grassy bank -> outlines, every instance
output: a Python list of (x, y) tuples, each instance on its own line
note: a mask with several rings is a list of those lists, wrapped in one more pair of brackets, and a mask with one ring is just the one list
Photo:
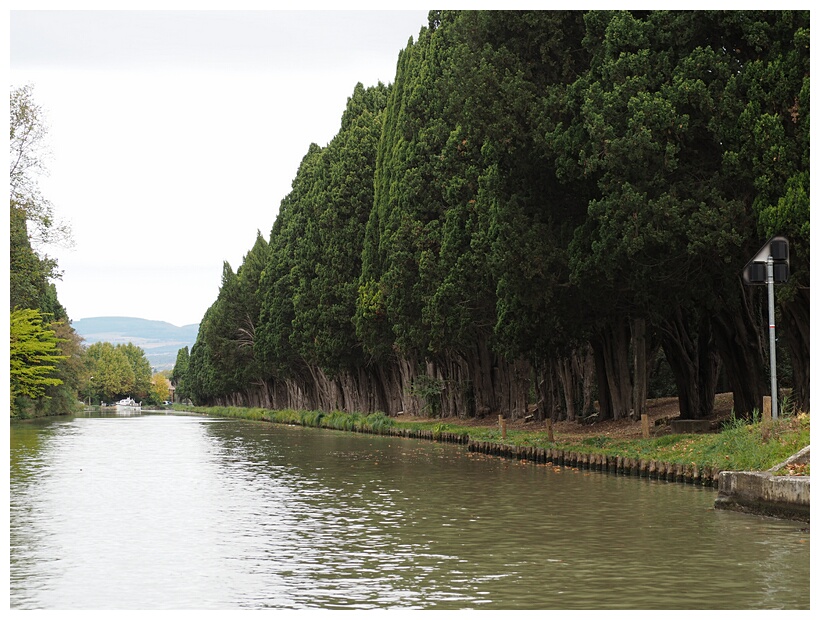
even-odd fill
[[(670, 434), (644, 439), (627, 439), (596, 435), (569, 439), (556, 436), (550, 443), (545, 429), (508, 431), (504, 440), (497, 426), (467, 426), (437, 421), (398, 421), (381, 413), (366, 415), (353, 413), (285, 410), (271, 410), (256, 408), (213, 407), (175, 407), (175, 409), (210, 415), (340, 430), (381, 434), (407, 432), (408, 436), (457, 439), (464, 443), (468, 440), (490, 442), (504, 445), (570, 451), (586, 454), (656, 461), (722, 470), (749, 471), (768, 470), (811, 443), (809, 414), (782, 416), (767, 429), (758, 421), (750, 424), (740, 420), (729, 420), (720, 433), (698, 434)], [(798, 473), (810, 474), (808, 466)]]
[(347, 431), (379, 433), (388, 428), (395, 426), (395, 421), (382, 413), (375, 413), (367, 415), (336, 411), (332, 412), (285, 410), (272, 410), (260, 408), (220, 407), (199, 407), (174, 405), (174, 410), (191, 412), (222, 417), (253, 420)]

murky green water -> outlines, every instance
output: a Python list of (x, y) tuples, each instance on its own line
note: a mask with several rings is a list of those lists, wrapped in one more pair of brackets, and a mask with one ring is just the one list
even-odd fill
[(73, 609), (409, 608), (414, 609), (809, 609), (810, 536), (807, 525), (713, 510), (714, 489), (533, 465), (467, 453), (462, 446), (189, 416), (145, 415), (131, 417), (82, 417), (11, 424), (10, 488), (10, 607), (16, 608)]

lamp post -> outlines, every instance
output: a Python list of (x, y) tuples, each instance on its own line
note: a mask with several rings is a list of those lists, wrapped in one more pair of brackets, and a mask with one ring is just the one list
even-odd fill
[(91, 405), (90, 400), (91, 402), (92, 390), (91, 381), (93, 381), (94, 377), (90, 375), (89, 379), (88, 390), (88, 406), (90, 407)]
[(767, 277), (769, 328), (770, 364), (771, 389), (772, 399), (772, 419), (775, 420), (778, 416), (777, 391), (776, 364), (776, 348), (775, 325), (774, 296), (774, 262), (773, 258), (770, 254), (767, 258)]

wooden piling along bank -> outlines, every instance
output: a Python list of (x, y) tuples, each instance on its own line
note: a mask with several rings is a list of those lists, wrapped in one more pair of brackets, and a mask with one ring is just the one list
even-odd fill
[(639, 459), (585, 453), (555, 449), (505, 445), (491, 442), (470, 440), (468, 444), (468, 451), (506, 458), (531, 461), (539, 463), (622, 475), (629, 475), (668, 481), (718, 487), (720, 470), (708, 467), (701, 468), (693, 464), (667, 463), (654, 460)]
[[(467, 451), (510, 459), (531, 461), (537, 464), (551, 464), (555, 466), (581, 469), (621, 475), (629, 475), (672, 482), (718, 487), (720, 469), (708, 467), (701, 468), (693, 464), (668, 463), (654, 460), (639, 459), (585, 453), (554, 448), (537, 448), (529, 446), (516, 446), (488, 441), (472, 441), (467, 434), (443, 432), (432, 430), (425, 430), (388, 428), (376, 433), (408, 438), (432, 440), (449, 443), (466, 444)], [(374, 432), (366, 429), (361, 432)]]

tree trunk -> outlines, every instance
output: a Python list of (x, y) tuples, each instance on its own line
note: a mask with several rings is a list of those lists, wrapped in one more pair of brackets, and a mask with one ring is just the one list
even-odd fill
[(785, 338), (790, 355), (793, 375), (793, 400), (797, 411), (809, 412), (809, 376), (810, 354), (809, 321), (810, 316), (809, 309), (810, 298), (808, 288), (801, 288), (796, 291), (795, 298), (781, 305)]
[[(595, 351), (596, 365), (596, 372), (598, 379), (599, 400), (601, 404), (601, 414), (600, 419), (621, 419), (630, 415), (632, 395), (632, 385), (630, 376), (629, 353), (630, 329), (627, 321), (620, 321), (599, 332), (592, 342)], [(605, 408), (605, 400), (608, 404), (609, 412)], [(605, 394), (605, 399), (600, 397)]]
[(560, 396), (557, 384), (557, 378), (556, 362), (553, 360), (548, 360), (544, 362), (539, 362), (535, 369), (534, 373), (537, 413), (538, 420), (544, 420), (549, 419), (553, 421), (557, 421), (563, 419), (560, 404)]
[(648, 377), (646, 323), (645, 319), (639, 318), (633, 321), (633, 400), (633, 420), (639, 420), (647, 411), (647, 397)]
[(590, 346), (587, 344), (577, 358), (579, 368), (578, 372), (581, 376), (582, 388), (582, 404), (581, 415), (585, 417), (593, 413), (593, 391), (595, 383), (595, 370), (594, 357)]
[(681, 419), (700, 419), (710, 417), (713, 411), (719, 364), (719, 358), (715, 349), (709, 317), (704, 315), (697, 322), (697, 332), (693, 335), (692, 321), (683, 316), (682, 310), (678, 306), (670, 318), (661, 323), (661, 337), (665, 354), (676, 381)]
[(566, 413), (566, 419), (569, 421), (575, 421), (577, 417), (576, 404), (577, 399), (576, 392), (576, 387), (573, 375), (572, 362), (570, 358), (563, 357), (556, 361), (557, 372), (563, 393)]
[(437, 375), (443, 383), (442, 400), (442, 415), (446, 417), (473, 417), (475, 409), (474, 386), (476, 382), (483, 382), (482, 377), (473, 375), (472, 371), (482, 367), (472, 359), (475, 353), (465, 355), (454, 352), (438, 355), (435, 365)]
[(526, 416), (531, 373), (531, 366), (526, 360), (520, 359), (509, 361), (499, 357), (498, 364), (500, 371), (499, 391), (501, 398), (501, 413), (513, 420)]
[(598, 397), (599, 410), (598, 411), (598, 420), (604, 420), (613, 419), (613, 406), (611, 401), (604, 357), (603, 345), (600, 338), (594, 338), (589, 341), (593, 351)]
[(716, 342), (733, 395), (735, 414), (749, 419), (755, 410), (762, 411), (763, 401), (763, 394), (767, 393), (769, 384), (768, 359), (764, 345), (765, 338), (762, 326), (768, 325), (767, 312), (759, 291), (751, 290), (760, 287), (749, 287), (739, 284), (740, 288), (739, 307), (719, 312), (713, 319)]
[(558, 378), (563, 395), (566, 415), (560, 417), (569, 421), (587, 417), (592, 411), (592, 390), (594, 383), (594, 361), (590, 347), (586, 346), (582, 349), (575, 349), (567, 356), (554, 361), (555, 374)]
[(470, 372), (473, 403), (475, 415), (479, 417), (485, 417), (499, 410), (500, 404), (496, 391), (497, 371), (495, 356), (490, 350), (486, 339), (479, 339), (470, 355)]

